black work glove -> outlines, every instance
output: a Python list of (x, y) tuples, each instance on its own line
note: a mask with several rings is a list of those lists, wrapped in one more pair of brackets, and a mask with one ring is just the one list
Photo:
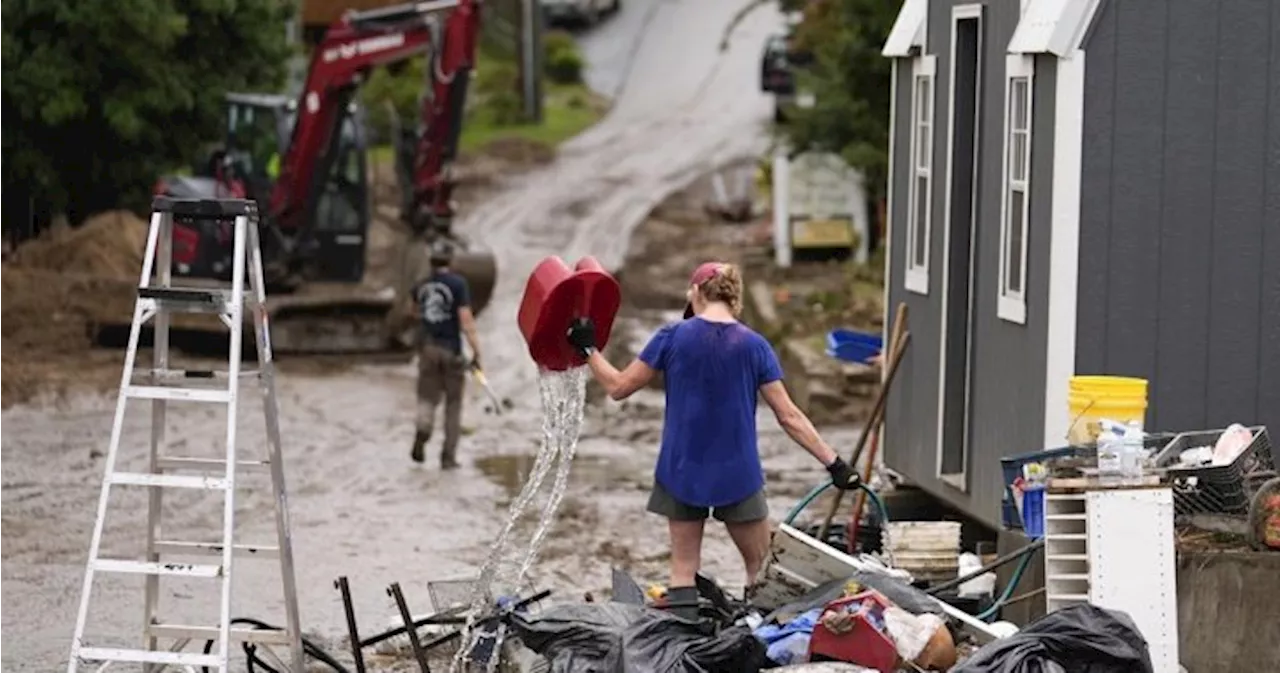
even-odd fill
[(853, 490), (858, 488), (860, 483), (860, 478), (856, 471), (851, 467), (841, 458), (837, 456), (834, 462), (827, 466), (826, 469), (830, 475), (834, 486), (841, 490)]
[(584, 358), (597, 348), (596, 343), (596, 335), (594, 322), (589, 318), (583, 317), (574, 320), (567, 332), (567, 338), (569, 342)]
[(467, 364), (469, 369), (478, 371), (481, 370), (481, 365), (480, 360), (478, 356), (473, 356)]

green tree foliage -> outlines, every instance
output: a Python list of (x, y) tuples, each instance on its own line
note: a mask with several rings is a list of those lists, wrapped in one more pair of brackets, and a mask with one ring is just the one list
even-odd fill
[(793, 47), (811, 52), (814, 57), (812, 65), (798, 74), (799, 89), (814, 92), (816, 105), (808, 109), (795, 109), (789, 112), (789, 121), (784, 131), (797, 149), (819, 149), (838, 152), (852, 165), (863, 171), (867, 179), (870, 199), (877, 200), (885, 195), (890, 101), (890, 61), (879, 54), (895, 19), (901, 3), (887, 0), (818, 0), (807, 5), (803, 22), (798, 25), (793, 36)]
[(228, 91), (276, 91), (283, 83), (290, 51), (284, 28), (295, 3), (276, 0), (119, 0), (108, 3), (77, 0), (6, 0), (2, 10), (3, 183), (7, 196), (42, 201), (55, 211), (66, 211), (73, 222), (94, 211), (119, 206), (145, 207), (151, 186), (161, 173), (192, 162), (206, 143), (219, 140), (225, 125), (223, 95)]

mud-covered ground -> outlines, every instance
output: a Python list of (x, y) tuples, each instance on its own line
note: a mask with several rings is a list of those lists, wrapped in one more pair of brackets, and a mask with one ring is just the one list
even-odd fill
[[(486, 413), (483, 395), (473, 385), (468, 392), (461, 470), (444, 475), (435, 466), (436, 443), (426, 466), (412, 465), (407, 456), (413, 432), (414, 370), (410, 363), (358, 363), (336, 368), (285, 361), (278, 384), (299, 602), (306, 631), (334, 643), (346, 632), (335, 577), (349, 576), (362, 631), (379, 631), (395, 611), (385, 587), (399, 581), (416, 612), (429, 612), (427, 581), (467, 577), (476, 572), (528, 470), (541, 433), (536, 375), (513, 321), (525, 278), (537, 261), (552, 253), (572, 261), (590, 253), (615, 270), (635, 251), (631, 266), (620, 274), (630, 303), (617, 330), (610, 356), (624, 359), (678, 304), (690, 264), (734, 244), (694, 217), (671, 216), (673, 205), (638, 230), (654, 207), (713, 168), (753, 155), (766, 144), (770, 102), (757, 92), (758, 54), (764, 39), (781, 21), (772, 7), (758, 8), (738, 23), (722, 53), (721, 35), (748, 0), (631, 0), (624, 11), (640, 13), (626, 77), (609, 118), (563, 147), (551, 163), (497, 182), (483, 200), (468, 207), (459, 226), (496, 253), (501, 273), (493, 302), (480, 320), (488, 377), (513, 407), (501, 416)], [(48, 671), (64, 666), (79, 597), (114, 407), (114, 394), (71, 391), (63, 397), (13, 405), (3, 413), (3, 670)], [(643, 512), (661, 427), (661, 391), (643, 391), (625, 404), (592, 400), (564, 504), (530, 581), (569, 600), (607, 588), (610, 564), (629, 568), (640, 580), (663, 580), (666, 560), (665, 526)], [(96, 581), (90, 632), (99, 644), (139, 645), (142, 611), (141, 579), (104, 575)], [(770, 501), (777, 518), (822, 474), (819, 467), (762, 413), (761, 450), (770, 480)], [(166, 422), (172, 454), (215, 457), (222, 451), (226, 418), (217, 408), (172, 406)], [(277, 569), (271, 561), (247, 559), (237, 564), (234, 613), (282, 624)], [(215, 540), (222, 511), (220, 498), (185, 493), (165, 496), (165, 535), (188, 540)], [(145, 498), (135, 489), (117, 488), (103, 546), (108, 554), (136, 558), (144, 539)], [(239, 540), (271, 543), (275, 535), (266, 476), (244, 476), (236, 508)], [(167, 620), (183, 623), (214, 622), (212, 586), (164, 580), (161, 605)], [(736, 554), (723, 530), (712, 527), (704, 551), (704, 566), (731, 585), (742, 582)], [(144, 407), (128, 415), (118, 467), (143, 470), (150, 420)], [(256, 390), (245, 391), (238, 420), (243, 457), (261, 449), (264, 435)], [(848, 446), (855, 429), (833, 428), (830, 440)], [(96, 353), (108, 370), (112, 353)]]

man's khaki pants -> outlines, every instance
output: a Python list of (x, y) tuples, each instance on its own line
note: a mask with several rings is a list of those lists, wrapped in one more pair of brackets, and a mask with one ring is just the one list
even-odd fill
[(424, 344), (419, 351), (419, 374), (417, 388), (417, 409), (416, 426), (419, 433), (431, 434), (436, 411), (443, 396), (445, 404), (444, 421), (444, 439), (441, 457), (442, 464), (456, 461), (456, 448), (460, 437), (462, 404), (465, 381), (465, 364), (461, 356), (434, 344)]

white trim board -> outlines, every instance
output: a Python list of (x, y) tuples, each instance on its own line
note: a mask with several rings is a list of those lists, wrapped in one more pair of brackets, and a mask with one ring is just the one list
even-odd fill
[(950, 297), (949, 281), (951, 260), (950, 243), (953, 195), (952, 191), (955, 143), (956, 53), (957, 24), (960, 20), (974, 19), (978, 21), (976, 96), (975, 127), (970, 224), (968, 313), (966, 322), (967, 340), (973, 337), (973, 282), (978, 201), (980, 168), (978, 158), (982, 140), (981, 132), (984, 61), (984, 7), (981, 3), (953, 6), (950, 19), (950, 68), (948, 85), (947, 134), (944, 209), (942, 221), (942, 252), (940, 261), (941, 287), (941, 305), (939, 337), (939, 363), (935, 469), (935, 475), (946, 484), (963, 492), (967, 492), (967, 472), (970, 446), (967, 445), (970, 404), (969, 373), (972, 359), (966, 355), (963, 406), (964, 430), (962, 436), (966, 445), (961, 447), (961, 470), (944, 474), (943, 469), (947, 374), (947, 352), (949, 333), (947, 320)]
[(1012, 54), (1029, 54), (1048, 53), (1065, 59), (1080, 48), (1082, 39), (1098, 8), (1100, 0), (1023, 0), (1023, 14), (1008, 44), (1008, 52)]
[(1080, 219), (1084, 101), (1085, 53), (1077, 48), (1068, 58), (1058, 60), (1055, 105), (1054, 162), (1052, 192), (1052, 215), (1050, 231), (1049, 289), (1047, 305), (1047, 331), (1044, 406), (1044, 447), (1060, 446), (1065, 443), (1070, 423), (1068, 400), (1069, 381), (1075, 370)]
[(881, 56), (888, 57), (904, 58), (912, 55), (913, 49), (923, 53), (926, 47), (928, 0), (905, 0), (882, 49)]

